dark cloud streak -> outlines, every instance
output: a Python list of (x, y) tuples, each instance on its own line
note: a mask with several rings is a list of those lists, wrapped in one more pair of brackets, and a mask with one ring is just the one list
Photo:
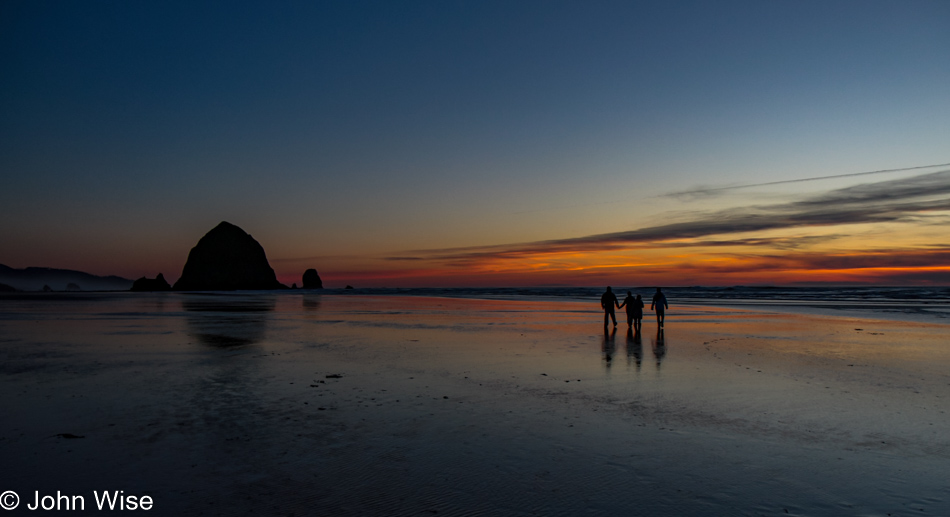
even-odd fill
[[(835, 190), (806, 199), (779, 204), (754, 206), (691, 214), (693, 220), (626, 231), (518, 244), (432, 250), (417, 252), (406, 259), (423, 258), (462, 263), (487, 259), (517, 258), (531, 255), (567, 252), (592, 252), (628, 249), (647, 244), (677, 246), (676, 240), (699, 239), (712, 236), (760, 232), (764, 231), (868, 223), (884, 223), (916, 220), (929, 212), (950, 210), (950, 169), (912, 177), (859, 185)], [(756, 239), (744, 241), (754, 243)]]

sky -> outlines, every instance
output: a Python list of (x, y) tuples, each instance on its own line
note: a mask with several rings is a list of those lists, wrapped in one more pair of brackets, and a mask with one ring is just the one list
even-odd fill
[(299, 282), (304, 269), (316, 267), (328, 287), (595, 285), (805, 285), (809, 284), (950, 285), (950, 2), (940, 0), (563, 2), (559, 1), (329, 2), (3, 1), (0, 13), (0, 263), (13, 267), (46, 266), (136, 278), (161, 272), (174, 283), (196, 241), (222, 220), (238, 225), (261, 243), (281, 282)]

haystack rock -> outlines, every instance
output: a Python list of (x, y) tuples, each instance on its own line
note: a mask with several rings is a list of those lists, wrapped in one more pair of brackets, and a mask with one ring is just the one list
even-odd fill
[(174, 285), (175, 290), (193, 291), (200, 290), (260, 290), (283, 289), (287, 287), (278, 282), (274, 271), (268, 263), (264, 249), (258, 242), (240, 228), (227, 222), (222, 222), (202, 237), (190, 252), (180, 278)]
[(159, 273), (155, 279), (150, 279), (144, 276), (134, 281), (131, 290), (134, 291), (167, 291), (171, 290), (171, 287), (164, 277), (162, 273)]
[(322, 281), (315, 269), (307, 269), (303, 275), (302, 280), (304, 290), (305, 289), (322, 289), (323, 287)]

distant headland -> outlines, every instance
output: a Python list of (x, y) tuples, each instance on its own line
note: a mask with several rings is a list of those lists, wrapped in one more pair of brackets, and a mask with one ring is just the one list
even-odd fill
[[(17, 270), (0, 264), (0, 283), (2, 291), (110, 291), (121, 290), (144, 291), (216, 291), (289, 289), (286, 285), (279, 282), (262, 246), (250, 235), (236, 225), (223, 221), (204, 235), (190, 251), (179, 279), (172, 287), (160, 272), (155, 279), (143, 277), (134, 281), (116, 276), (98, 276), (78, 271), (59, 269), (32, 267)], [(303, 275), (302, 282), (304, 289), (323, 289), (323, 283), (315, 269), (307, 269)]]
[(37, 291), (98, 290), (129, 290), (133, 284), (132, 280), (113, 275), (107, 276), (99, 276), (88, 273), (73, 270), (42, 267), (29, 267), (21, 269), (16, 269), (0, 264), (0, 283), (19, 291)]

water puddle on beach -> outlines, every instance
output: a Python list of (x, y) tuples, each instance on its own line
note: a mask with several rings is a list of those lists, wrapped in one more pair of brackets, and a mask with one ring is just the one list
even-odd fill
[(944, 325), (706, 307), (672, 307), (662, 334), (648, 311), (641, 335), (602, 326), (597, 301), (530, 301), (283, 293), (156, 294), (104, 293), (0, 298), (0, 454), (4, 459), (0, 489), (17, 491), (24, 500), (35, 492), (85, 494), (89, 510), (94, 489), (152, 495), (158, 514), (469, 515), (950, 515), (947, 475), (950, 458), (950, 345)]

